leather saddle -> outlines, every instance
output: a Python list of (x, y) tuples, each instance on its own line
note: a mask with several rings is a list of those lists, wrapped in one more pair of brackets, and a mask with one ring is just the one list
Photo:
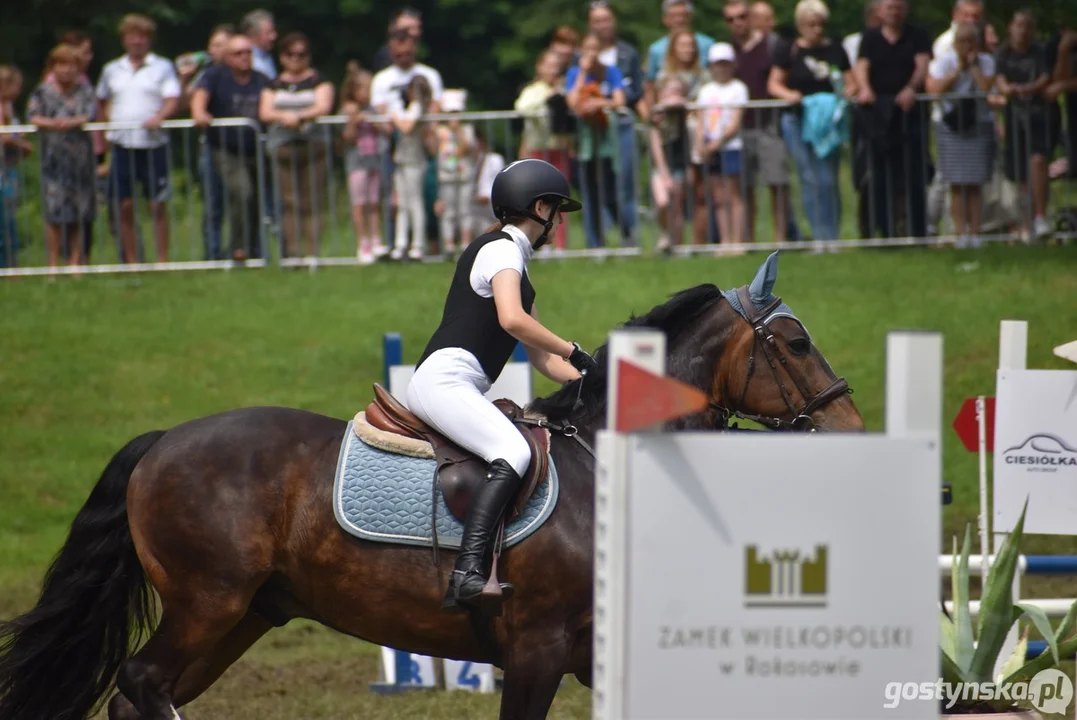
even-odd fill
[[(450, 513), (460, 521), (465, 521), (471, 501), (485, 481), (488, 467), (483, 459), (460, 447), (427, 425), (399, 402), (379, 383), (373, 385), (375, 399), (366, 407), (365, 416), (372, 426), (384, 431), (429, 442), (433, 448), (437, 465), (437, 478)], [(510, 503), (505, 519), (506, 523), (519, 515), (536, 489), (548, 476), (549, 431), (539, 425), (537, 420), (526, 418), (522, 409), (510, 399), (500, 399), (493, 402), (520, 431), (531, 450), (531, 460), (520, 490)]]

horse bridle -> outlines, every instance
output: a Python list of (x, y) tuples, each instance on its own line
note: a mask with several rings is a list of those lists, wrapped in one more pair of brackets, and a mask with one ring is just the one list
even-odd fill
[[(790, 421), (775, 417), (745, 414), (737, 410), (732, 410), (712, 402), (709, 407), (716, 413), (714, 428), (719, 430), (738, 429), (735, 423), (731, 428), (728, 421), (733, 417), (756, 422), (773, 430), (805, 431), (816, 432), (816, 426), (810, 415), (834, 400), (852, 391), (844, 377), (839, 377), (823, 390), (814, 395), (808, 390), (804, 381), (793, 369), (768, 326), (771, 314), (782, 302), (780, 297), (776, 297), (759, 311), (751, 300), (748, 286), (741, 286), (736, 292), (748, 322), (753, 328), (753, 349), (748, 361), (748, 373), (737, 407), (742, 407), (755, 371), (757, 348), (762, 347), (762, 351), (785, 403), (794, 419)], [(781, 364), (806, 403), (798, 409), (778, 370), (777, 363)]]

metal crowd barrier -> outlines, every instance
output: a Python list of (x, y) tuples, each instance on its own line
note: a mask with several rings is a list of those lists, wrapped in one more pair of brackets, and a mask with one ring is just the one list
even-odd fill
[[(1045, 216), (1056, 237), (1073, 238), (1072, 188), (1060, 193), (1061, 180), (1044, 183), (1043, 172), (1065, 137), (1057, 113), (1034, 118), (1024, 106), (1002, 113), (995, 107), (976, 124), (960, 116), (953, 129), (944, 127), (937, 101), (984, 98), (980, 95), (919, 96), (915, 110), (906, 116), (884, 98), (873, 106), (849, 105), (848, 132), (826, 160), (820, 160), (780, 101), (751, 102), (743, 108), (740, 157), (703, 158), (693, 141), (701, 119), (713, 108), (690, 104), (684, 117), (662, 108), (689, 140), (682, 144), (628, 113), (607, 114), (605, 136), (575, 118), (575, 128), (554, 136), (542, 132), (544, 117), (513, 112), (453, 113), (424, 116), (424, 126), (445, 133), (451, 124), (469, 126), (475, 149), (462, 175), (439, 162), (436, 142), (428, 145), (429, 159), (415, 164), (382, 143), (376, 155), (360, 159), (355, 145), (342, 139), (346, 116), (328, 116), (286, 134), (245, 119), (215, 120), (207, 130), (186, 119), (163, 123), (168, 142), (156, 152), (129, 153), (110, 145), (107, 173), (78, 158), (44, 152), (50, 133), (25, 125), (0, 128), (0, 134), (31, 140), (34, 151), (22, 157), (7, 152), (0, 182), (0, 275), (266, 267), (314, 267), (369, 262), (360, 251), (359, 222), (376, 225), (382, 251), (425, 261), (444, 259), (448, 233), (457, 246), (495, 222), (480, 185), (492, 181), (492, 171), (523, 156), (543, 157), (567, 172), (584, 207), (537, 257), (638, 255), (668, 237), (672, 254), (726, 253), (783, 248), (822, 251), (843, 248), (1013, 241), (1032, 228), (1033, 206), (1042, 206), (1046, 188), (1051, 193)], [(954, 202), (980, 217), (980, 231), (974, 241), (955, 230)], [(135, 124), (90, 123), (80, 133), (137, 130)], [(538, 128), (543, 147), (525, 147), (528, 127)], [(673, 177), (657, 172), (655, 152), (661, 150)], [(74, 246), (81, 248), (84, 266), (66, 267)], [(965, 181), (948, 183), (945, 170)], [(87, 193), (93, 196), (88, 217), (85, 210)]]

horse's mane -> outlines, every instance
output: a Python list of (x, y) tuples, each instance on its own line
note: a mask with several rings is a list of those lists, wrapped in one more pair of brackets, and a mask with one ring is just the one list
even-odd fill
[[(598, 367), (587, 376), (581, 390), (579, 382), (570, 382), (549, 396), (534, 400), (529, 406), (530, 410), (544, 415), (552, 421), (561, 422), (570, 421), (577, 409), (577, 399), (585, 409), (581, 416), (593, 417), (605, 408), (608, 376), (607, 344), (602, 344), (594, 354)], [(666, 302), (653, 308), (643, 316), (633, 316), (619, 327), (644, 327), (660, 330), (666, 335), (668, 347), (705, 311), (711, 307), (723, 297), (720, 289), (709, 282), (676, 293)]]

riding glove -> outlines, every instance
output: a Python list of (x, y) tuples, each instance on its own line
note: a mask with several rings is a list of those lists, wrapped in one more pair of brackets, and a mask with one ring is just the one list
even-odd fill
[(597, 363), (594, 358), (580, 347), (578, 343), (573, 342), (573, 351), (567, 359), (569, 363), (583, 375), (587, 374), (593, 370), (597, 369)]

